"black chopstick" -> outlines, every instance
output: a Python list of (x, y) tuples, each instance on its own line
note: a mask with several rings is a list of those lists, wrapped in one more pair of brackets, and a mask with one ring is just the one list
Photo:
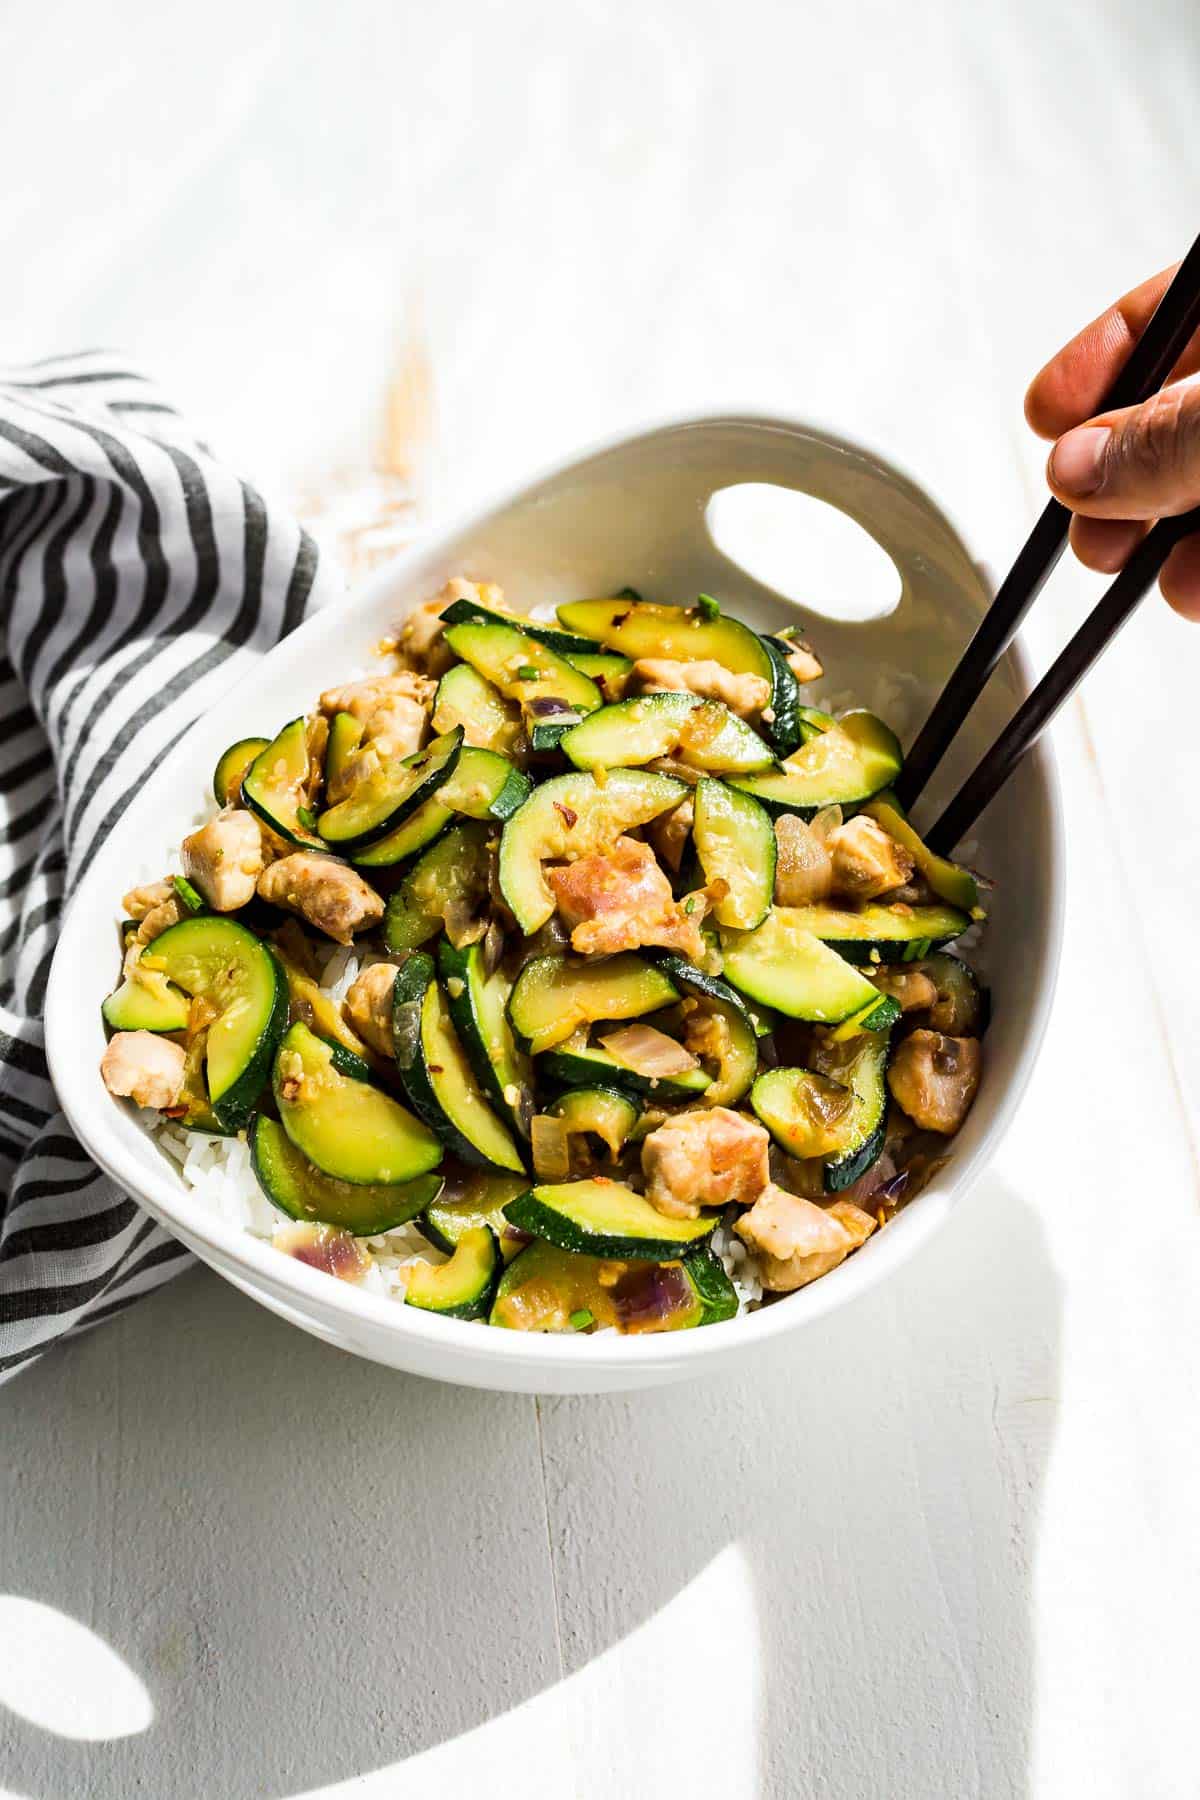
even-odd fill
[[(895, 785), (901, 803), (909, 809), (920, 795), (1057, 563), (1065, 547), (1071, 512), (1054, 499), (1046, 506), (919, 733)], [(1097, 409), (1097, 413), (1139, 403), (1162, 386), (1200, 324), (1200, 236), (1188, 252), (1120, 372)]]
[(1160, 520), (1140, 543), (1106, 593), (926, 835), (929, 846), (942, 854), (949, 853), (973, 824), (1082, 679), (1122, 627), (1156, 579), (1171, 549), (1184, 537), (1200, 529), (1199, 506), (1176, 517)]

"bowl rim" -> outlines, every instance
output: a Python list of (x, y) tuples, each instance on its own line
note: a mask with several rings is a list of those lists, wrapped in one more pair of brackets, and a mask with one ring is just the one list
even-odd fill
[[(927, 1241), (976, 1182), (1008, 1129), (1031, 1078), (1052, 1011), (1063, 932), (1065, 839), (1058, 765), (1048, 736), (1043, 736), (1030, 759), (1043, 792), (1047, 813), (1048, 907), (1045, 966), (1015, 1068), (978, 1143), (954, 1158), (872, 1244), (870, 1256), (852, 1256), (828, 1274), (780, 1302), (694, 1332), (636, 1335), (481, 1332), (477, 1323), (444, 1318), (335, 1280), (288, 1257), (195, 1199), (164, 1157), (162, 1171), (143, 1168), (111, 1125), (106, 1095), (88, 1096), (60, 1078), (72, 1025), (72, 921), (86, 897), (86, 877), (65, 911), (47, 988), (44, 1016), (47, 1061), (58, 1102), (78, 1140), (101, 1168), (161, 1224), (216, 1269), (256, 1298), (255, 1286), (231, 1273), (230, 1263), (295, 1307), (286, 1314), (369, 1327), (444, 1355), (447, 1379), (455, 1380), (454, 1365), (484, 1359), (495, 1365), (572, 1372), (584, 1380), (698, 1363), (811, 1323), (879, 1284)], [(822, 421), (754, 411), (671, 413), (605, 436), (466, 507), (372, 573), (344, 606), (369, 609), (411, 564), (433, 558), (467, 531), (478, 531), (552, 481), (580, 473), (610, 454), (685, 430), (748, 428), (804, 437), (861, 455), (940, 518), (968, 562), (980, 569), (952, 513), (889, 454)], [(154, 773), (186, 760), (190, 739), (209, 713), (251, 691), (265, 659), (260, 659), (184, 732)], [(1031, 686), (1031, 664), (1019, 637), (1006, 654), (1022, 694)], [(312, 614), (283, 643), (293, 646), (328, 620), (328, 606)]]

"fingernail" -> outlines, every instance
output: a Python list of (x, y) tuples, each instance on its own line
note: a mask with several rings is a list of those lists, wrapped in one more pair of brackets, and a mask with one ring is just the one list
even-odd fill
[(1068, 431), (1055, 445), (1051, 458), (1051, 474), (1054, 485), (1068, 494), (1087, 497), (1098, 489), (1102, 481), (1108, 445), (1112, 435), (1110, 427), (1085, 426)]

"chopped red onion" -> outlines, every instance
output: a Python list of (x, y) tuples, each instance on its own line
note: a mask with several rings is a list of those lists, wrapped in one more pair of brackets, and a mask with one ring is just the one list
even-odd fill
[(630, 1265), (609, 1290), (620, 1329), (627, 1331), (650, 1330), (663, 1325), (675, 1313), (688, 1310), (692, 1304), (692, 1293), (686, 1274), (680, 1265), (647, 1263)]
[(666, 1078), (692, 1070), (699, 1066), (696, 1058), (674, 1039), (656, 1028), (638, 1023), (600, 1037), (601, 1046), (625, 1066), (648, 1078)]
[(526, 703), (526, 709), (533, 716), (544, 719), (565, 717), (569, 715), (577, 720), (580, 716), (577, 710), (560, 698), (552, 696), (535, 696)]

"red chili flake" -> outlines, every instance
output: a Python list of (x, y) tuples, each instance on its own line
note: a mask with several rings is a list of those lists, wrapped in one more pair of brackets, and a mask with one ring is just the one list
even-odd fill
[(188, 1108), (186, 1104), (168, 1107), (162, 1109), (163, 1116), (168, 1118), (175, 1119), (187, 1116)]
[(572, 829), (577, 822), (578, 814), (570, 807), (555, 800), (552, 804), (562, 817), (567, 829)]
[(439, 1074), (445, 1071), (442, 1065), (429, 1064), (428, 1069), (430, 1073)]

